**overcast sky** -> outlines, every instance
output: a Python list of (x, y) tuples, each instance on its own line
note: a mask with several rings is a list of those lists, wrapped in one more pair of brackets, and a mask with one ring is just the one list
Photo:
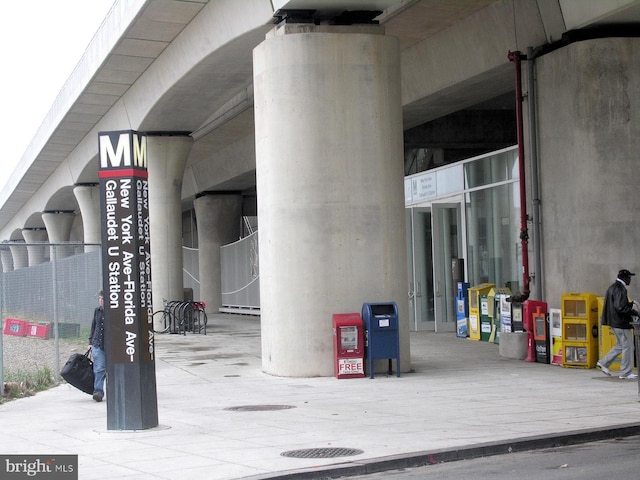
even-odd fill
[(0, 2), (0, 17), (3, 21), (0, 30), (0, 58), (2, 62), (2, 83), (0, 90), (3, 96), (0, 111), (0, 129), (3, 146), (0, 167), (0, 190), (4, 186), (52, 105), (57, 95), (79, 61), (115, 0), (13, 0)]

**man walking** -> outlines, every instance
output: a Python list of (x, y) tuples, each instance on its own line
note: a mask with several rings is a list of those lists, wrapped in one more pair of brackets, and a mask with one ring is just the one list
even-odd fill
[(105, 363), (104, 340), (104, 309), (103, 292), (99, 291), (99, 306), (95, 309), (92, 321), (89, 341), (90, 343), (89, 347), (92, 351), (92, 355), (94, 375), (94, 386), (93, 399), (97, 402), (101, 402), (104, 396), (104, 385), (106, 373)]
[(633, 318), (640, 315), (634, 308), (634, 304), (628, 297), (626, 286), (630, 285), (631, 279), (635, 274), (626, 269), (622, 269), (618, 273), (617, 279), (608, 289), (605, 296), (601, 321), (603, 325), (607, 325), (611, 327), (616, 338), (617, 343), (605, 356), (602, 360), (597, 362), (597, 366), (606, 375), (611, 376), (608, 366), (622, 353), (619, 379), (638, 379), (637, 374), (632, 373), (634, 362), (634, 343), (631, 323)]

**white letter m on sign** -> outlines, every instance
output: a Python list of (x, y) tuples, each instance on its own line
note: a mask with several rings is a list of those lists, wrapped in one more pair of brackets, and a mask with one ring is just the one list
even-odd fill
[(109, 135), (101, 135), (99, 139), (100, 151), (100, 164), (102, 168), (131, 166), (131, 155), (130, 140), (131, 136), (129, 132), (119, 134), (117, 145), (115, 151), (114, 149)]
[[(126, 132), (115, 132), (103, 134), (99, 136), (99, 143), (100, 169), (117, 168), (147, 168), (146, 143), (146, 135), (131, 131)], [(115, 148), (112, 140), (117, 140)]]

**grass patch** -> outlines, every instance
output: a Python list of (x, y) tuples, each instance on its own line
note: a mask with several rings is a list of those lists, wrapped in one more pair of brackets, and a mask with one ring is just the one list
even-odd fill
[(22, 371), (6, 372), (5, 377), (6, 381), (4, 385), (4, 394), (0, 396), (0, 404), (16, 399), (35, 395), (38, 392), (48, 389), (56, 384), (55, 376), (51, 369), (45, 366), (34, 371)]

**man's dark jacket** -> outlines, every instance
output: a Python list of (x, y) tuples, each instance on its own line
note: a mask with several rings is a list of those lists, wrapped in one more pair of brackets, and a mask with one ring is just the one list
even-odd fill
[(628, 329), (633, 328), (630, 324), (634, 316), (638, 316), (638, 312), (633, 309), (633, 303), (629, 301), (626, 286), (620, 281), (616, 280), (608, 289), (605, 296), (603, 308), (602, 321), (602, 325), (608, 325), (613, 328)]
[(97, 307), (94, 312), (89, 339), (89, 343), (93, 346), (97, 347), (104, 350), (104, 311), (102, 307)]

